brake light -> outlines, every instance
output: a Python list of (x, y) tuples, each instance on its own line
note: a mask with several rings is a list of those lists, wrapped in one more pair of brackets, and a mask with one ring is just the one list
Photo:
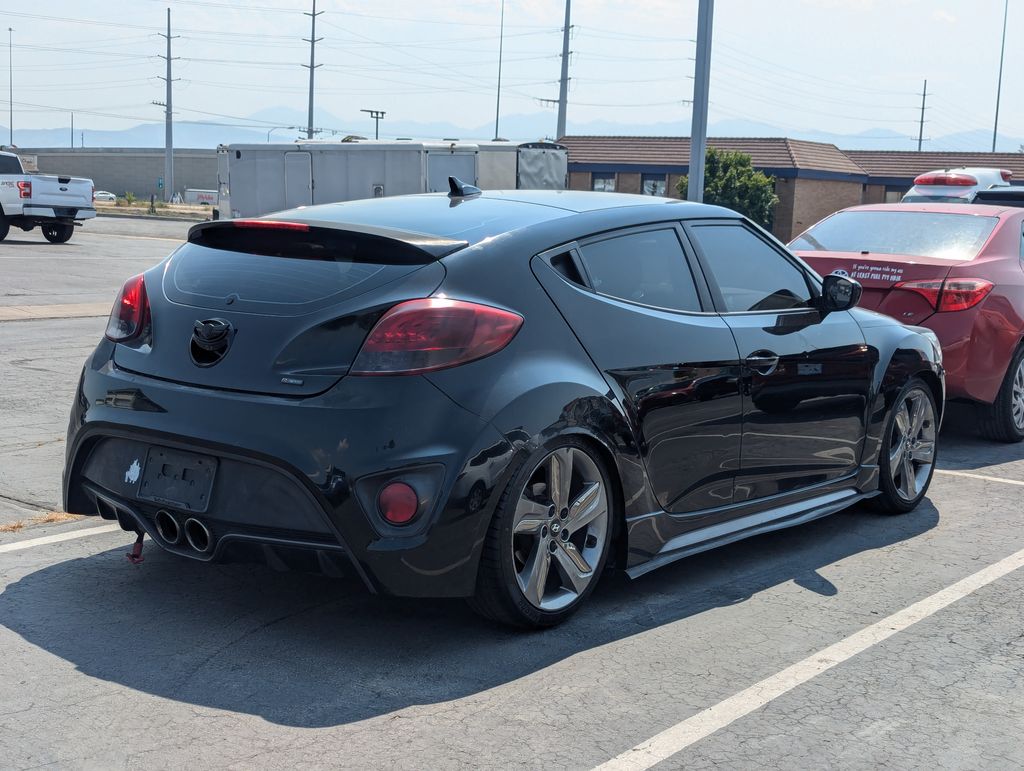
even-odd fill
[(1011, 170), (1004, 169), (1000, 169), (1000, 175), (1003, 181), (1008, 182), (1010, 181), (1013, 175)]
[(523, 323), (523, 317), (515, 313), (469, 302), (439, 298), (425, 298), (399, 303), (384, 314), (367, 337), (350, 371), (353, 375), (391, 375), (420, 373), (452, 367), (488, 356), (504, 348), (513, 338)]
[(966, 310), (978, 304), (993, 289), (994, 284), (986, 279), (961, 279), (908, 281), (895, 284), (893, 288), (915, 292), (925, 298), (933, 309), (943, 312)]
[(32, 195), (32, 181), (18, 181), (17, 184), (20, 199), (29, 199)]
[(981, 279), (947, 279), (945, 283), (938, 307), (938, 311), (957, 311), (969, 309), (981, 302), (994, 287), (992, 282)]
[(95, 188), (94, 184), (91, 188), (91, 197), (94, 202), (95, 200)]
[(230, 221), (235, 228), (252, 229), (279, 230), (308, 232), (310, 228), (309, 224), (294, 222), (254, 219), (239, 219)]
[(116, 298), (106, 327), (105, 336), (113, 342), (126, 342), (140, 336), (148, 325), (150, 310), (143, 275), (139, 274), (127, 280)]
[(967, 174), (951, 172), (929, 172), (916, 177), (914, 181), (915, 185), (969, 186), (973, 186), (978, 184), (977, 178), (971, 175)]

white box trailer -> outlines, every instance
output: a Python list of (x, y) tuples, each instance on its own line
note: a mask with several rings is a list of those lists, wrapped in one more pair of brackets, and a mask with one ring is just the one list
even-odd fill
[(455, 142), (432, 143), (401, 141), (392, 142), (368, 140), (344, 142), (302, 142), (291, 144), (257, 144), (221, 146), (218, 150), (218, 217), (251, 217), (300, 206), (396, 195), (448, 191), (448, 176), (454, 176), (470, 184), (477, 184), (477, 158), (479, 151), (476, 144)]
[(335, 142), (318, 141), (277, 144), (222, 145), (218, 149), (218, 203), (214, 217), (252, 217), (299, 206), (396, 195), (448, 191), (449, 175), (485, 189), (565, 189), (567, 180), (567, 150), (553, 143), (466, 142), (456, 141), (431, 142), (358, 140)]

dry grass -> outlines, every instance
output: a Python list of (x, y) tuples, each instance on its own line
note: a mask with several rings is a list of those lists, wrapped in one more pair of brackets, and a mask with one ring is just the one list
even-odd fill
[(18, 532), (28, 526), (60, 523), (82, 519), (82, 515), (76, 515), (63, 512), (51, 511), (42, 514), (36, 515), (27, 519), (0, 525), (0, 533), (9, 533)]

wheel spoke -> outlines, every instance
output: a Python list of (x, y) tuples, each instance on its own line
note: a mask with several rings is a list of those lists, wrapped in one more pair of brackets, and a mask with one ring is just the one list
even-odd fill
[(606, 506), (601, 493), (601, 484), (597, 482), (591, 482), (584, 485), (582, 492), (578, 495), (569, 508), (569, 516), (565, 526), (573, 533), (585, 527), (606, 511)]
[(558, 511), (569, 506), (569, 490), (571, 482), (573, 465), (573, 450), (569, 448), (562, 448), (552, 453), (549, 463), (548, 478), (549, 482), (548, 493)]
[(559, 547), (554, 554), (559, 573), (577, 594), (581, 593), (586, 587), (592, 575), (592, 569), (572, 542), (559, 542)]
[(520, 498), (516, 510), (513, 530), (517, 534), (537, 534), (549, 519), (549, 507), (525, 497)]
[(523, 570), (519, 575), (520, 586), (526, 598), (539, 608), (542, 602), (550, 567), (551, 555), (539, 538), (534, 544), (533, 549)]
[(929, 463), (933, 462), (935, 445), (933, 441), (920, 441), (913, 449), (910, 454), (913, 461), (924, 463)]
[(923, 394), (917, 391), (912, 391), (908, 397), (909, 405), (910, 425), (908, 433), (908, 438), (912, 440), (916, 439), (920, 433), (926, 417), (925, 402)]
[(917, 494), (917, 483), (915, 469), (909, 453), (905, 453), (903, 458), (901, 466), (902, 481), (901, 488), (907, 500), (913, 499)]
[(905, 438), (909, 435), (910, 423), (910, 417), (906, 402), (900, 406), (895, 417), (895, 422), (901, 439)]

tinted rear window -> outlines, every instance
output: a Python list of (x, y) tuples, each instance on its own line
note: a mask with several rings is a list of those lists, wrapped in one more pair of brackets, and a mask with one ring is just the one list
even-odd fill
[(0, 174), (21, 174), (22, 170), (19, 158), (5, 155), (0, 155)]
[(816, 225), (789, 244), (794, 250), (831, 251), (915, 255), (959, 261), (973, 259), (989, 237), (998, 222), (996, 217), (928, 212), (898, 211), (847, 211), (838, 213)]

